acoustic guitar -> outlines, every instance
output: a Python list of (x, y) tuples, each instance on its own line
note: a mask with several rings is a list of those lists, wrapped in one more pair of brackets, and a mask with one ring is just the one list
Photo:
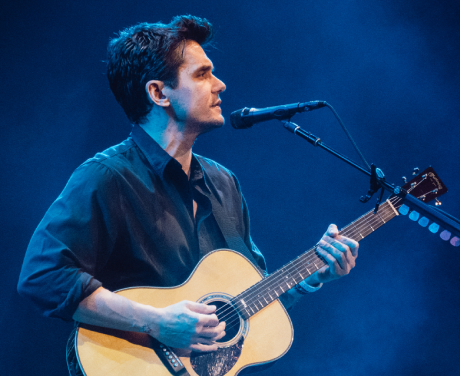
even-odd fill
[[(214, 251), (202, 259), (186, 282), (179, 286), (168, 288), (140, 287), (123, 289), (115, 293), (137, 302), (161, 308), (186, 300), (216, 305), (219, 321), (226, 321), (226, 335), (218, 342), (218, 350), (214, 352), (198, 353), (170, 348), (146, 334), (122, 331), (80, 324), (72, 339), (75, 343), (76, 355), (83, 373), (88, 376), (108, 375), (113, 376), (145, 376), (149, 375), (160, 376), (182, 375), (205, 376), (234, 376), (247, 367), (272, 362), (284, 355), (290, 348), (293, 338), (293, 327), (288, 314), (278, 297), (327, 264), (313, 247), (270, 275), (264, 278), (251, 262), (237, 252), (226, 249)], [(394, 196), (383, 203), (376, 214), (371, 210), (341, 230), (340, 234), (359, 241), (398, 215), (404, 199)], [(412, 195), (427, 202), (448, 191), (432, 168), (428, 168), (403, 187)]]

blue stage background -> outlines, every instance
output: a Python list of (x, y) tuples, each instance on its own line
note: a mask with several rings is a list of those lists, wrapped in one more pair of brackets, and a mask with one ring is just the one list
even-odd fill
[[(216, 27), (216, 49), (208, 50), (218, 76), (228, 85), (221, 104), (227, 123), (224, 128), (199, 138), (194, 150), (225, 165), (238, 176), (251, 211), (253, 238), (266, 257), (271, 272), (316, 243), (331, 221), (342, 227), (373, 207), (375, 200), (364, 206), (357, 199), (368, 190), (368, 178), (333, 157), (290, 134), (274, 121), (236, 132), (228, 122), (231, 111), (244, 107), (263, 107), (318, 99), (328, 101), (339, 112), (367, 159), (382, 168), (391, 182), (401, 183), (401, 175), (410, 175), (413, 168), (432, 165), (450, 190), (442, 199), (443, 209), (460, 218), (459, 138), (460, 100), (460, 54), (459, 1), (390, 1), (193, 1), (158, 2), (148, 1), (18, 1), (1, 4), (1, 87), (1, 214), (2, 281), (0, 375), (66, 375), (65, 342), (73, 324), (42, 318), (15, 290), (27, 242), (48, 207), (59, 194), (73, 170), (84, 160), (127, 137), (131, 127), (107, 86), (104, 63), (107, 41), (117, 31), (138, 22), (169, 22), (173, 15), (188, 13), (208, 18)], [(327, 376), (396, 375), (459, 375), (460, 250), (405, 217), (393, 220), (362, 242), (357, 266), (349, 276), (324, 286), (319, 292), (308, 296), (291, 311), (296, 338), (288, 354), (267, 371), (267, 375), (322, 375)], [(295, 117), (294, 121), (346, 155), (360, 161), (337, 122), (327, 108)]]

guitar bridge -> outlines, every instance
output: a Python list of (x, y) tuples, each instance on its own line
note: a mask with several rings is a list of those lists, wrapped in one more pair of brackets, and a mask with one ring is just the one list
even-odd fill
[(179, 376), (188, 376), (189, 374), (185, 367), (178, 356), (174, 352), (171, 348), (155, 340), (153, 348), (157, 355), (163, 363), (167, 369), (171, 372), (172, 375)]

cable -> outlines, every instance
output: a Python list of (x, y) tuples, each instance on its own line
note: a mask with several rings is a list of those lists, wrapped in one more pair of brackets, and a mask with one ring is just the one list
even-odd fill
[(357, 152), (362, 160), (368, 168), (369, 172), (371, 168), (369, 164), (359, 149), (357, 145), (353, 139), (351, 135), (345, 126), (343, 122), (336, 111), (335, 110), (329, 103), (325, 102), (324, 102), (327, 107), (331, 110), (341, 126)]

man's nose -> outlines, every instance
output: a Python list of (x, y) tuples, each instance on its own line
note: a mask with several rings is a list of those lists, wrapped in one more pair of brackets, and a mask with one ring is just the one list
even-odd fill
[(220, 93), (225, 91), (226, 89), (226, 85), (223, 83), (224, 82), (216, 77), (215, 76), (217, 83), (216, 81), (215, 88), (215, 92)]

